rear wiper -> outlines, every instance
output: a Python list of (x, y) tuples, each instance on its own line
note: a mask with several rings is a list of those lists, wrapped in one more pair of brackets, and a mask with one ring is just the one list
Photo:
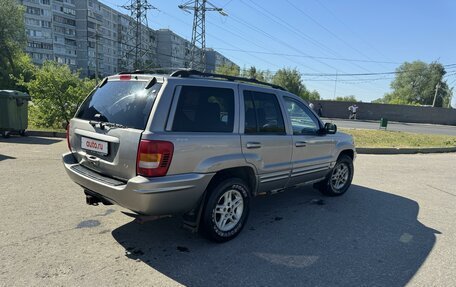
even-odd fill
[(90, 120), (89, 123), (90, 124), (94, 127), (97, 125), (99, 125), (99, 128), (103, 130), (105, 127), (116, 128), (128, 128), (125, 126), (120, 124), (108, 122), (106, 121), (98, 121)]

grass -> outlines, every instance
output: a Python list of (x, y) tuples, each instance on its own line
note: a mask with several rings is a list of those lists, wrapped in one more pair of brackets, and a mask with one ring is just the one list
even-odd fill
[(352, 129), (342, 129), (341, 127), (340, 131), (353, 135), (356, 147), (387, 148), (416, 148), (439, 147), (456, 147), (456, 136), (422, 134), (383, 130)]
[(52, 128), (38, 127), (29, 122), (27, 130), (32, 131), (39, 131), (56, 132), (61, 132), (65, 133), (67, 131), (64, 129)]

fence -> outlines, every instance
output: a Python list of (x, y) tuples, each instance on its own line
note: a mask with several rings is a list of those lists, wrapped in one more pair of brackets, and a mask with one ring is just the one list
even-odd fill
[(357, 112), (357, 118), (361, 120), (380, 120), (381, 118), (385, 118), (391, 121), (418, 123), (440, 124), (449, 125), (456, 125), (456, 109), (402, 105), (379, 104), (371, 103), (359, 103), (335, 101), (327, 101), (322, 100), (318, 101), (312, 101), (316, 110), (318, 110), (319, 104), (321, 104), (323, 117), (334, 118), (348, 118), (349, 114), (348, 107), (354, 104), (356, 104), (359, 108)]

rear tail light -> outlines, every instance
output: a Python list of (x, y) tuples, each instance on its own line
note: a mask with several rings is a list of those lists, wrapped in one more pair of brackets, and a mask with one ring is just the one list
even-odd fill
[(166, 175), (170, 165), (173, 153), (174, 147), (172, 143), (167, 141), (145, 140), (141, 140), (138, 150), (137, 157), (137, 174), (148, 177), (157, 177)]
[(70, 124), (68, 122), (66, 130), (66, 138), (68, 147), (70, 151), (72, 151), (70, 141), (69, 132), (70, 128)]

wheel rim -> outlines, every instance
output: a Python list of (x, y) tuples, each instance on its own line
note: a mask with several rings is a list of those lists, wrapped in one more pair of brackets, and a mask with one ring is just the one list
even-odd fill
[(244, 200), (240, 192), (236, 190), (230, 190), (226, 191), (219, 199), (216, 206), (213, 211), (213, 220), (219, 230), (224, 231), (229, 231), (237, 225), (241, 219), (244, 209)]
[(348, 180), (349, 176), (349, 168), (347, 164), (343, 163), (338, 163), (335, 167), (332, 173), (330, 183), (334, 191), (340, 191), (346, 184)]

